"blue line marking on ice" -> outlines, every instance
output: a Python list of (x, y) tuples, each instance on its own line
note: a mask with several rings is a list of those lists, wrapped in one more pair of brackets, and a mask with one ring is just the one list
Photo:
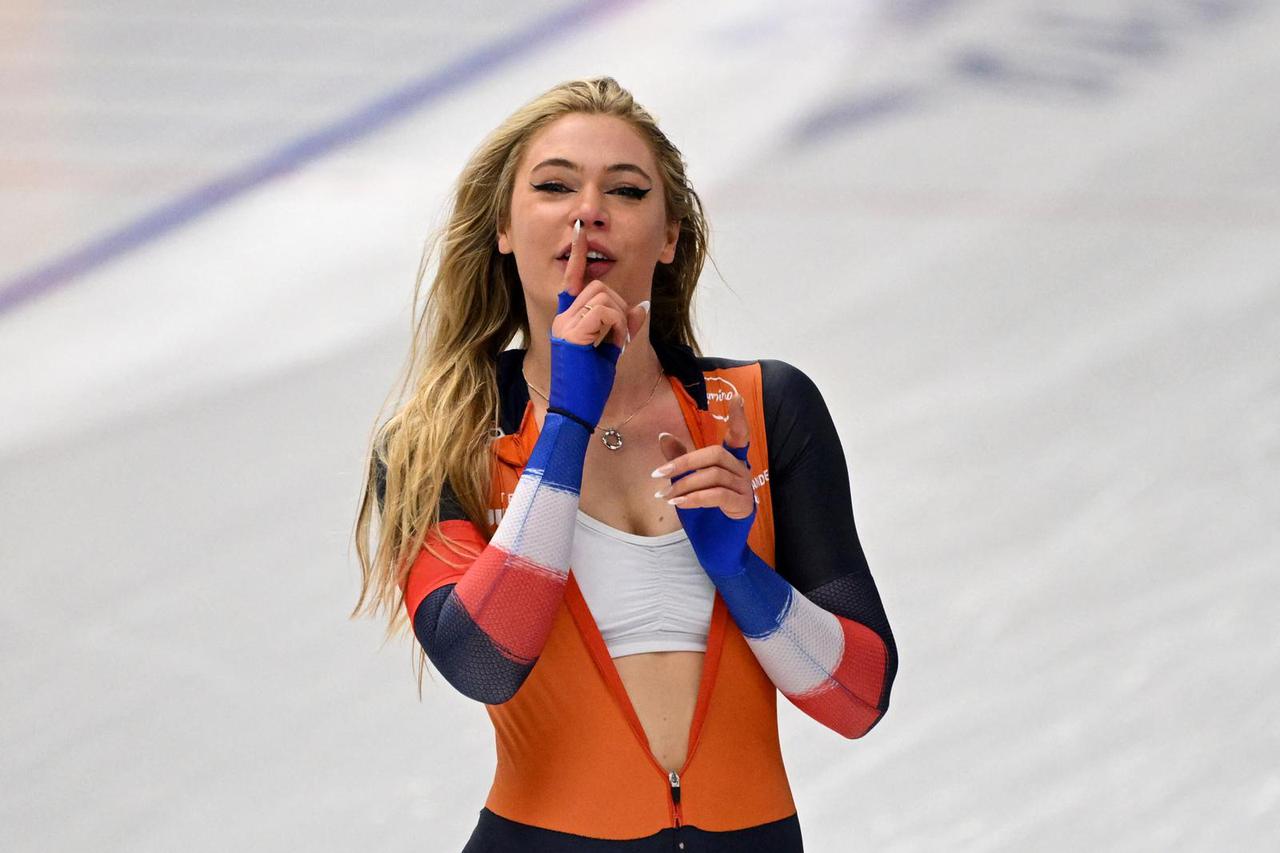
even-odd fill
[(556, 36), (636, 0), (587, 0), (538, 20), (380, 98), (344, 118), (292, 142), (235, 171), (205, 183), (154, 210), (47, 263), (0, 284), (0, 315), (65, 284), (127, 253), (156, 240), (243, 193), (297, 169), (326, 154), (357, 141), (452, 92), (506, 61), (537, 49)]

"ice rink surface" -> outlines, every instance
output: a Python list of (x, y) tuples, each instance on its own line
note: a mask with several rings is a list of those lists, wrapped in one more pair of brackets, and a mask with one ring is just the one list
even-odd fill
[(890, 712), (867, 738), (847, 741), (780, 700), (783, 747), (808, 851), (1272, 851), (1280, 841), (1280, 267), (1280, 3), (1255, 0), (764, 2), (466, 3), (32, 3), (0, 9), (0, 594), (0, 849), (7, 851), (459, 851), (491, 782), (494, 740), (485, 711), (435, 676), (418, 702), (408, 638), (381, 647), (381, 624), (347, 620), (360, 584), (351, 536), (370, 432), (408, 350), (412, 285), (426, 234), (441, 222), (451, 183), (482, 136), (527, 98), (564, 79), (611, 73), (649, 108), (687, 157), (714, 231), (697, 310), (704, 351), (734, 358), (778, 357), (804, 369), (822, 389), (843, 436), (859, 530), (902, 656)]

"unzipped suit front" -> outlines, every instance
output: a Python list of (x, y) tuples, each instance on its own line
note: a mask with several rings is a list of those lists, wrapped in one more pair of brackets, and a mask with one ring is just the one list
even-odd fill
[[(528, 849), (595, 850), (800, 850), (798, 819), (779, 746), (776, 710), (778, 690), (807, 714), (851, 739), (865, 734), (886, 712), (898, 662), (894, 641), (854, 527), (844, 456), (821, 394), (806, 375), (784, 362), (697, 357), (687, 346), (653, 342), (697, 447), (723, 441), (730, 399), (741, 394), (750, 431), (748, 458), (758, 508), (747, 539), (755, 574), (744, 573), (715, 596), (685, 765), (672, 775), (656, 759), (570, 566), (567, 578), (546, 572), (533, 557), (459, 565), (423, 550), (414, 561), (405, 584), (405, 607), (431, 660), (462, 692), (484, 701), (496, 733), (497, 769), (485, 806), (492, 833), (519, 829)], [(495, 523), (506, 511), (540, 435), (521, 370), (524, 350), (507, 350), (496, 361), (502, 435), (495, 440), (490, 512)], [(500, 573), (529, 571), (529, 595), (456, 596), (454, 588), (470, 571)], [(440, 516), (442, 530), (478, 553), (490, 544), (446, 490)], [(537, 599), (556, 609), (544, 641), (521, 634), (522, 608)], [(762, 580), (761, 563), (774, 568), (755, 601), (748, 579)]]

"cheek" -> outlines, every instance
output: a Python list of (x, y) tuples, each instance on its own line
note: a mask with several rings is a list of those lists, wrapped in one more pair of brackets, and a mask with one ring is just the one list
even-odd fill
[(659, 255), (664, 255), (667, 241), (667, 227), (665, 222), (658, 222), (651, 227), (649, 244), (653, 252)]
[(512, 247), (518, 251), (528, 251), (539, 241), (541, 229), (535, 213), (524, 206), (512, 211), (512, 220), (507, 233)]

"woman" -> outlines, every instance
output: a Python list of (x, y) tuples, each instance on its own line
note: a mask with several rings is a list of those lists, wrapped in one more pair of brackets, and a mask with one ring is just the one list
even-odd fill
[[(705, 256), (707, 227), (680, 154), (645, 111), (609, 77), (558, 85), (517, 111), (477, 149), (459, 181), (434, 282), (417, 331), (412, 396), (378, 432), (356, 534), (365, 583), (356, 611), (406, 613), (425, 655), (457, 690), (487, 705), (497, 740), (497, 775), (466, 851), (802, 850), (800, 828), (778, 745), (776, 691), (814, 719), (849, 738), (862, 737), (885, 713), (897, 664), (894, 641), (856, 535), (843, 453), (821, 393), (801, 371), (781, 361), (702, 357), (694, 339), (690, 306)], [(380, 507), (377, 553), (368, 556), (374, 503)], [(527, 347), (506, 350), (518, 331)]]

